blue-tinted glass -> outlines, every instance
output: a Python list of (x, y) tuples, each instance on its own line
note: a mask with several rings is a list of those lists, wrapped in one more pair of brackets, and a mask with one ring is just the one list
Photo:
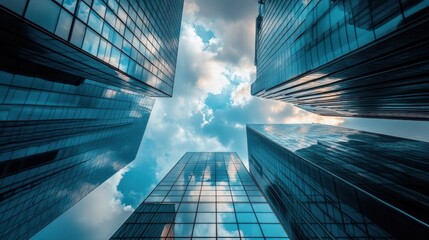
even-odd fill
[(91, 11), (90, 14), (88, 24), (91, 27), (97, 32), (101, 34), (101, 31), (103, 26), (103, 22), (100, 16), (93, 11)]
[(253, 203), (252, 205), (253, 207), (255, 212), (272, 212), (271, 209), (268, 204), (264, 203)]
[(60, 15), (58, 23), (56, 29), (55, 34), (66, 40), (68, 40), (69, 33), (71, 28), (72, 20), (73, 19), (71, 14), (64, 10), (62, 10)]
[(230, 213), (224, 212), (226, 213), (217, 213), (217, 222), (222, 223), (235, 223), (236, 221), (235, 213)]
[(237, 215), (237, 221), (240, 223), (256, 223), (257, 221), (256, 217), (254, 213), (236, 213)]
[(2, 5), (10, 9), (18, 14), (22, 15), (24, 11), (25, 5), (27, 1), (25, 0), (0, 0), (0, 5)]
[(280, 224), (262, 224), (260, 225), (261, 227), (263, 232), (266, 237), (288, 237)]
[[(127, 72), (128, 67), (130, 60), (128, 56), (122, 53), (121, 56), (119, 67), (119, 69), (125, 72)], [(194, 196), (196, 197), (197, 200), (198, 198), (198, 196)]]
[(90, 9), (82, 0), (79, 5), (78, 13), (77, 15), (83, 22), (87, 22), (88, 20), (89, 15), (90, 11)]
[(278, 222), (276, 217), (274, 213), (256, 213), (257, 218), (260, 223), (276, 223)]
[(193, 234), (194, 237), (216, 237), (216, 224), (195, 224)]
[(217, 203), (217, 211), (220, 212), (234, 212), (234, 208), (232, 203)]
[(216, 204), (214, 203), (200, 203), (198, 207), (198, 212), (215, 212), (216, 210)]
[(242, 237), (263, 237), (263, 236), (258, 224), (239, 224), (239, 226), (240, 232)]
[(105, 3), (101, 0), (94, 0), (93, 4), (93, 8), (100, 16), (104, 17), (105, 11), (106, 13), (106, 8)]
[(182, 203), (179, 208), (179, 212), (196, 212), (197, 207), (197, 203)]
[(236, 213), (237, 212), (253, 212), (252, 207), (250, 203), (234, 203)]
[(87, 29), (82, 47), (82, 49), (92, 54), (93, 55), (97, 55), (98, 48), (100, 40), (100, 37), (95, 32), (90, 29)]
[(169, 234), (176, 237), (188, 237), (192, 235), (193, 225), (194, 224), (173, 224), (170, 230), (171, 232), (172, 230), (173, 234)]
[(64, 0), (63, 4), (62, 4), (64, 7), (65, 8), (71, 12), (72, 13), (74, 13), (76, 7), (77, 1), (78, 0)]
[(54, 32), (57, 23), (61, 8), (57, 4), (50, 0), (31, 0), (28, 5), (26, 12), (25, 17), (46, 29), (52, 32)]
[(197, 215), (194, 213), (177, 213), (175, 220), (175, 222), (180, 223), (194, 223), (195, 219), (195, 215)]
[(218, 224), (217, 227), (217, 237), (239, 237), (239, 233), (237, 224)]
[(208, 213), (198, 212), (197, 215), (196, 222), (199, 223), (216, 223), (216, 213)]

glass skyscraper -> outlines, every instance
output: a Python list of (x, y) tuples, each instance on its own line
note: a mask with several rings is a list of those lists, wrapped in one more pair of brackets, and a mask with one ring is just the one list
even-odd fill
[[(183, 5), (183, 0), (126, 0), (122, 1), (114, 0), (0, 0), (0, 28), (1, 38), (0, 42), (6, 55), (10, 58), (19, 58), (21, 63), (23, 59), (32, 63), (60, 70), (64, 72), (133, 91), (143, 92), (147, 95), (154, 96), (171, 96), (173, 87)], [(15, 63), (8, 67), (17, 67)]]
[(150, 0), (146, 1), (128, 0), (123, 1), (109, 0), (0, 0), (0, 42), (2, 49), (0, 56), (0, 239), (24, 239), (29, 238), (76, 203), (135, 158), (149, 118), (154, 101), (153, 96), (171, 96), (178, 48), (183, 0)]
[(144, 201), (110, 239), (257, 239), (288, 239), (287, 235), (273, 212), (236, 153), (228, 152), (187, 152)]
[(426, 239), (429, 235), (429, 194), (427, 188), (429, 181), (429, 143), (411, 140), (331, 126), (314, 124), (292, 124), (288, 125), (247, 125), (247, 132), (250, 172), (292, 239)]
[(424, 0), (380, 0), (376, 1), (360, 0), (294, 0), (290, 1), (276, 0), (260, 0), (260, 13), (256, 21), (256, 35), (255, 64), (257, 68), (257, 77), (251, 88), (252, 95), (292, 103), (301, 108), (322, 115), (409, 119), (429, 119), (428, 62), (429, 56), (427, 47), (429, 40), (429, 2)]

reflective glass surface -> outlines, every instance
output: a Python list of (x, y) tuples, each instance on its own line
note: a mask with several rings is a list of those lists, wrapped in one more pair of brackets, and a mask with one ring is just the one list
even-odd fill
[[(90, 65), (94, 69), (104, 72), (106, 78), (116, 78), (115, 81), (121, 80), (126, 82), (116, 83), (116, 86), (124, 85), (132, 79), (135, 86), (139, 86), (148, 94), (156, 96), (171, 96), (173, 86), (183, 6), (183, 0), (148, 0), (144, 1), (130, 0), (123, 1), (113, 0), (96, 0), (92, 1), (80, 0), (0, 0), (0, 5), (17, 14), (26, 20), (40, 27), (48, 35), (41, 37), (42, 33), (31, 28), (20, 21), (16, 21), (13, 31), (32, 42), (37, 42), (49, 50), (39, 52), (38, 57), (42, 56), (50, 61), (60, 62), (73, 68), (78, 68), (75, 61)], [(64, 69), (97, 81), (99, 78), (92, 78), (87, 75), (98, 75), (91, 71), (88, 71), (88, 66), (79, 69)], [(52, 34), (64, 40), (55, 42), (55, 44), (47, 43), (42, 39), (57, 40)], [(37, 61), (41, 64), (50, 65), (45, 61), (41, 61), (37, 58), (28, 58), (32, 61)], [(2, 16), (8, 19), (3, 22), (12, 21), (7, 13), (2, 11)], [(75, 46), (92, 56), (87, 59), (87, 55), (75, 50)], [(70, 44), (63, 47), (64, 41)], [(63, 61), (64, 57), (69, 58), (69, 61)], [(33, 48), (31, 45), (23, 48)], [(52, 50), (52, 54), (46, 54)], [(12, 18), (17, 18), (15, 14)], [(144, 88), (141, 84), (145, 84)]]
[(99, 185), (134, 159), (143, 136), (154, 100), (141, 94), (105, 85), (87, 79), (76, 85), (65, 84), (27, 76), (0, 71), (0, 239), (26, 239), (30, 237), (76, 203)]
[[(288, 239), (287, 235), (274, 214), (236, 153), (224, 152), (209, 153), (205, 152), (190, 152), (185, 154), (175, 166), (111, 238), (116, 239), (145, 238), (151, 236), (160, 239), (214, 239), (218, 238), (233, 239)], [(236, 203), (231, 196), (242, 195), (248, 199)], [(263, 221), (259, 221), (256, 216), (261, 213), (265, 213)], [(164, 223), (154, 228), (148, 227), (160, 222)], [(178, 196), (177, 200), (171, 200), (168, 196)], [(159, 221), (161, 212), (166, 217)]]
[[(429, 171), (429, 143), (405, 139), (332, 126), (313, 124), (289, 124), (285, 125), (247, 125), (250, 172), (259, 186), (291, 238), (300, 239), (424, 239), (429, 233), (429, 196), (427, 190)], [(276, 224), (268, 225), (264, 224), (272, 221), (273, 216), (266, 204), (255, 202), (252, 206), (260, 223), (263, 233), (276, 233), (280, 228)]]
[(427, 30), (429, 26), (429, 0), (379, 0), (375, 1), (361, 0), (294, 0), (290, 1), (276, 0), (266, 0), (261, 6), (259, 15), (256, 20), (255, 63), (257, 67), (257, 79), (252, 84), (252, 94), (261, 97), (289, 102), (309, 111), (323, 115), (423, 119), (429, 119), (429, 95), (427, 90), (428, 78), (427, 72), (429, 55), (425, 47), (429, 41)]

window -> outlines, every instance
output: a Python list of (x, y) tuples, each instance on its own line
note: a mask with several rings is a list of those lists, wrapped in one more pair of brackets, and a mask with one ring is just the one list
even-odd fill
[(92, 30), (88, 28), (87, 28), (84, 41), (83, 44), (82, 49), (90, 53), (95, 56), (97, 55), (98, 48), (100, 40), (100, 37)]
[(60, 15), (58, 23), (56, 29), (55, 34), (60, 37), (66, 40), (68, 40), (68, 38), (71, 26), (72, 20), (73, 19), (71, 14), (64, 10), (62, 10)]
[(20, 15), (22, 15), (23, 14), (26, 2), (26, 0), (1, 0), (0, 3), (2, 5), (15, 12)]
[(31, 0), (27, 8), (25, 17), (30, 20), (49, 31), (54, 33), (60, 12), (60, 6), (50, 0)]
[(79, 20), (75, 20), (75, 22), (74, 26), (73, 31), (70, 42), (75, 45), (79, 47), (81, 47), (83, 41), (85, 30), (85, 25), (81, 22)]

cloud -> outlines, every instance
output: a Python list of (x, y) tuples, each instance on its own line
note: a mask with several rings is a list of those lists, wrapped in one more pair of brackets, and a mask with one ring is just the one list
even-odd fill
[(252, 98), (249, 93), (250, 93), (250, 83), (248, 82), (244, 82), (246, 83), (240, 83), (234, 90), (231, 95), (231, 105), (234, 106), (241, 106), (241, 107), (247, 104), (250, 100)]
[(131, 169), (129, 167), (125, 167), (105, 182), (70, 209), (33, 237), (32, 240), (53, 239), (73, 240), (77, 239), (87, 240), (108, 239), (121, 224), (127, 219), (134, 209), (129, 205), (122, 204), (123, 194), (118, 190), (118, 186), (125, 173)]

